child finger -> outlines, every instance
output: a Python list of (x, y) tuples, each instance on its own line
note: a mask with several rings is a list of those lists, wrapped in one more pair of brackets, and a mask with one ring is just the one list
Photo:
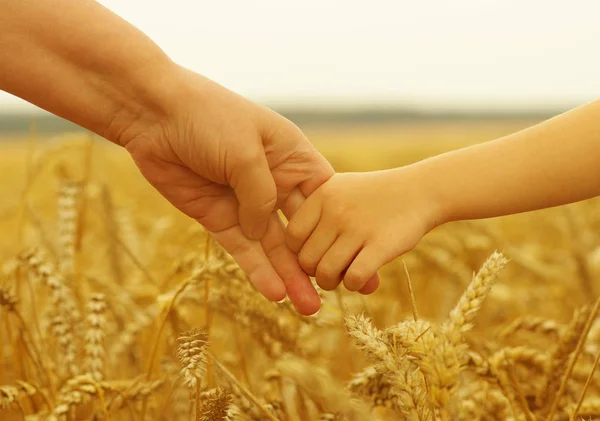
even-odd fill
[(288, 248), (294, 252), (299, 253), (317, 226), (321, 217), (321, 210), (320, 201), (307, 199), (304, 202), (292, 217), (287, 225), (285, 238)]
[(335, 289), (342, 281), (343, 274), (362, 247), (362, 242), (358, 239), (352, 237), (348, 235), (341, 235), (327, 251), (319, 263), (316, 270), (316, 280), (318, 285), (323, 289), (329, 291)]
[(375, 275), (370, 278), (362, 288), (358, 291), (359, 293), (364, 295), (368, 295), (376, 291), (379, 286), (380, 282), (380, 279), (378, 274), (376, 273)]
[(318, 265), (322, 258), (337, 238), (337, 233), (332, 229), (330, 225), (324, 224), (319, 224), (303, 246), (298, 256), (298, 261), (305, 272), (310, 276), (314, 276)]
[(383, 252), (380, 247), (378, 247), (374, 244), (368, 244), (360, 251), (354, 260), (350, 265), (344, 276), (344, 286), (350, 291), (360, 291), (377, 272), (387, 259), (384, 261), (382, 260)]

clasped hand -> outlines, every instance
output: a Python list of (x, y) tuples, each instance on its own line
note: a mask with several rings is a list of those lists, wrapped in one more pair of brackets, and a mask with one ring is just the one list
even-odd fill
[[(118, 140), (131, 154), (135, 162), (147, 180), (177, 208), (203, 225), (220, 245), (231, 254), (258, 290), (268, 299), (278, 301), (287, 295), (299, 313), (307, 315), (315, 313), (320, 308), (320, 299), (307, 274), (299, 264), (298, 255), (286, 246), (285, 227), (276, 210), (281, 209), (287, 218), (291, 218), (302, 204), (302, 198), (309, 196), (335, 173), (332, 167), (293, 123), (267, 108), (257, 105), (197, 74), (180, 68), (176, 85), (181, 95), (174, 95), (160, 124), (149, 125), (144, 121), (129, 123)], [(375, 290), (378, 280), (374, 279), (365, 291)]]

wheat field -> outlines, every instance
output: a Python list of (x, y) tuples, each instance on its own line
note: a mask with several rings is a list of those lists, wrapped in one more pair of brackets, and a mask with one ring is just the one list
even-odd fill
[[(600, 325), (596, 321), (600, 283), (600, 215), (596, 201), (503, 218), (447, 224), (428, 234), (414, 250), (383, 268), (381, 288), (368, 298), (343, 290), (319, 291), (324, 305), (317, 316), (299, 317), (288, 302), (270, 304), (257, 293), (228, 254), (219, 248), (199, 225), (176, 212), (145, 183), (126, 154), (114, 146), (82, 133), (41, 140), (34, 137), (0, 143), (0, 164), (4, 174), (0, 187), (0, 420), (112, 420), (229, 421), (496, 420), (541, 420), (600, 419), (600, 378), (594, 374), (600, 354)], [(364, 171), (403, 165), (434, 154), (510, 133), (534, 122), (532, 121), (406, 123), (393, 125), (306, 128), (308, 136), (338, 170)]]

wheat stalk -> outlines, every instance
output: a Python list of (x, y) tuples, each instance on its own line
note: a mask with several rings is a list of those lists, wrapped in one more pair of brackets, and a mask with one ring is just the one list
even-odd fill
[(106, 307), (105, 296), (102, 294), (92, 294), (87, 305), (87, 330), (85, 333), (85, 365), (87, 370), (96, 381), (100, 381), (104, 379), (105, 375), (105, 352), (104, 348), (105, 328), (106, 320), (105, 315)]

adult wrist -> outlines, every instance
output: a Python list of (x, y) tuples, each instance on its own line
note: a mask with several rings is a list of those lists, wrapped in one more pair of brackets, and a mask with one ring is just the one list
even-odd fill
[(100, 135), (114, 143), (124, 147), (133, 140), (146, 134), (164, 130), (173, 112), (178, 88), (180, 68), (165, 55), (164, 57), (157, 57), (128, 74), (119, 75), (115, 81), (109, 81), (112, 85), (110, 91), (115, 90), (119, 93), (111, 98), (110, 111), (107, 115), (107, 120), (98, 131)]

